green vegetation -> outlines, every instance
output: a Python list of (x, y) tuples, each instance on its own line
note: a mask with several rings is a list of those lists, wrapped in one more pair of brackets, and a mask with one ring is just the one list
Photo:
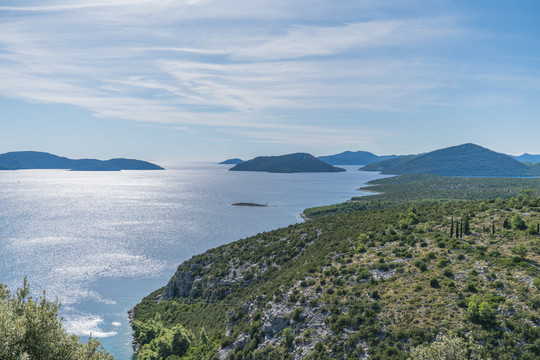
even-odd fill
[(538, 168), (530, 168), (526, 165), (505, 154), (498, 153), (474, 144), (464, 144), (457, 146), (451, 147), (430, 152), (416, 157), (402, 158), (381, 163), (376, 163), (361, 169), (380, 171), (384, 174), (429, 174), (449, 176), (526, 176), (537, 175), (540, 171)]
[(380, 209), (392, 206), (400, 206), (427, 203), (438, 203), (455, 200), (492, 200), (516, 197), (523, 198), (540, 195), (540, 179), (534, 178), (476, 178), (448, 177), (432, 175), (402, 175), (372, 181), (367, 184), (372, 186), (360, 188), (362, 190), (379, 192), (375, 195), (354, 197), (349, 201), (344, 203), (307, 209), (303, 213), (310, 218), (314, 218), (325, 215), (329, 215), (369, 209)]
[(435, 341), (428, 345), (421, 345), (411, 350), (411, 359), (416, 360), (487, 360), (482, 357), (482, 349), (479, 345), (455, 335), (452, 336), (438, 335)]
[(367, 165), (361, 168), (361, 170), (368, 171), (378, 171), (382, 172), (388, 170), (406, 163), (413, 159), (418, 157), (418, 155), (409, 155), (407, 156), (402, 156), (397, 158), (381, 161)]
[(328, 164), (307, 153), (295, 153), (279, 156), (261, 156), (238, 164), (228, 170), (233, 171), (261, 171), (275, 173), (286, 173), (309, 172), (341, 172), (346, 170)]
[[(405, 195), (397, 205), (319, 217), (314, 220), (261, 234), (210, 250), (181, 264), (167, 286), (154, 292), (135, 307), (135, 329), (155, 328), (151, 341), (147, 331), (136, 331), (136, 337), (142, 347), (141, 354), (146, 346), (158, 354), (163, 343), (166, 350), (173, 348), (172, 332), (181, 331), (184, 346), (176, 359), (216, 359), (220, 351), (230, 359), (291, 359), (297, 356), (307, 359), (356, 359), (368, 354), (371, 359), (433, 359), (436, 353), (440, 359), (449, 359), (454, 350), (458, 359), (535, 359), (540, 350), (539, 286), (540, 236), (528, 232), (529, 225), (540, 223), (540, 199), (529, 192), (512, 198), (469, 201), (434, 201), (412, 204)], [(505, 220), (512, 222), (517, 213), (527, 227), (502, 227)], [(462, 188), (467, 193), (482, 193), (484, 188), (475, 186)], [(450, 236), (450, 229), (460, 223), (459, 236)], [(495, 187), (494, 191), (506, 191), (501, 187)], [(170, 340), (154, 340), (162, 336)]]
[(29, 288), (25, 278), (23, 288), (17, 290), (15, 294), (11, 294), (5, 285), (0, 284), (0, 359), (7, 360), (40, 359), (69, 360), (110, 360), (114, 358), (106, 352), (98, 341), (90, 338), (86, 344), (80, 343), (77, 336), (67, 334), (63, 328), (61, 321), (58, 317), (59, 303), (47, 301), (44, 295), (36, 300), (29, 295)]

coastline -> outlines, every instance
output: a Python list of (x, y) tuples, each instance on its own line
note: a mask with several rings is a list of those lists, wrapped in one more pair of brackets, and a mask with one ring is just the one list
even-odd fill
[[(264, 204), (247, 202), (239, 202), (237, 203), (230, 203), (230, 206), (251, 207), (275, 207), (279, 205), (269, 205), (268, 203)], [(135, 339), (132, 331), (132, 337), (131, 346), (135, 355), (140, 351), (140, 346)], [(130, 323), (135, 320), (134, 308), (131, 308), (128, 312), (128, 317)], [(302, 212), (299, 214), (303, 221), (306, 222), (313, 220), (304, 213)], [(348, 189), (350, 189), (354, 192), (361, 190), (354, 185)], [(271, 231), (275, 229), (279, 229), (287, 225), (281, 225), (269, 230), (265, 231)], [(367, 184), (366, 180), (361, 181), (362, 184)], [(356, 196), (353, 192), (347, 196)], [(335, 201), (332, 203), (338, 204), (341, 202)], [(184, 262), (190, 260), (188, 259), (181, 262), (180, 265)], [(231, 241), (232, 242), (237, 241), (238, 239)], [(295, 213), (298, 214), (298, 212)]]
[(127, 311), (128, 315), (128, 320), (130, 324), (130, 327), (132, 330), (131, 338), (132, 336), (131, 346), (134, 354), (137, 354), (139, 351), (139, 345), (135, 338), (133, 333), (133, 329), (131, 328), (131, 324), (135, 319), (134, 307), (133, 307)]
[(307, 221), (311, 221), (312, 219), (308, 217), (308, 216), (303, 213), (300, 214), (300, 215), (303, 220), (307, 222)]

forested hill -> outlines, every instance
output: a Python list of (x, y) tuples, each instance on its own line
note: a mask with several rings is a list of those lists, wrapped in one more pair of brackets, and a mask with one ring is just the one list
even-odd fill
[(238, 164), (229, 170), (232, 171), (261, 171), (275, 173), (286, 173), (309, 172), (340, 172), (345, 170), (328, 164), (307, 153), (295, 153), (279, 156), (261, 156)]
[(529, 176), (529, 167), (507, 155), (495, 152), (474, 144), (464, 144), (457, 146), (451, 147), (434, 151), (415, 157), (409, 159), (409, 161), (389, 164), (371, 164), (370, 167), (365, 167), (361, 170), (378, 170), (377, 165), (383, 169), (382, 173), (395, 175), (404, 174), (429, 174), (449, 176)]
[(163, 168), (155, 164), (141, 160), (118, 158), (104, 161), (93, 159), (80, 159), (74, 160), (43, 152), (29, 151), (20, 151), (18, 152), (11, 152), (0, 154), (0, 170), (7, 170), (32, 169), (68, 169), (82, 171), (108, 171), (131, 170), (163, 170)]
[(140, 359), (166, 358), (172, 353), (166, 345), (173, 332), (180, 341), (175, 354), (181, 359), (356, 359), (369, 355), (371, 359), (431, 359), (424, 356), (430, 346), (438, 346), (440, 358), (465, 359), (534, 359), (540, 349), (540, 307), (538, 263), (540, 259), (540, 199), (528, 195), (515, 198), (484, 201), (466, 201), (391, 207), (327, 216), (255, 236), (210, 250), (181, 264), (167, 286), (150, 295), (135, 307), (135, 336), (141, 348)]

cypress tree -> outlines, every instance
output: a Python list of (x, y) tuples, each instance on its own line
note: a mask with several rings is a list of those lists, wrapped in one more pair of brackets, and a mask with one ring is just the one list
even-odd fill
[(463, 221), (461, 221), (460, 224), (460, 238), (464, 237), (463, 236)]
[(493, 221), (492, 224), (492, 234), (495, 235), (495, 226)]
[(451, 239), (453, 235), (454, 224), (453, 219), (453, 218), (452, 216), (451, 221), (450, 236)]
[(470, 234), (470, 230), (469, 223), (468, 215), (465, 215), (465, 219), (463, 221), (464, 232), (466, 235)]

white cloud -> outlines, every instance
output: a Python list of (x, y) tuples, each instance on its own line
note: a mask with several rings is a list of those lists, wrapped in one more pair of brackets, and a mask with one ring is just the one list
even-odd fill
[[(311, 125), (312, 138), (324, 142), (325, 131), (318, 133), (310, 115), (319, 110), (379, 111), (392, 112), (440, 103), (435, 90), (447, 87), (459, 73), (449, 70), (448, 66), (416, 54), (403, 56), (411, 46), (420, 48), (425, 42), (442, 41), (457, 34), (452, 20), (437, 18), (384, 18), (366, 21), (349, 21), (364, 9), (377, 9), (376, 2), (357, 3), (346, 1), (339, 4), (322, 1), (273, 2), (236, 0), (225, 3), (212, 0), (200, 1), (101, 0), (93, 2), (71, 1), (34, 1), (25, 6), (2, 6), (0, 11), (19, 12), (0, 24), (0, 95), (36, 102), (67, 104), (87, 109), (99, 117), (127, 119), (142, 122), (170, 124), (191, 133), (193, 126), (244, 128), (243, 134), (257, 140), (280, 141), (278, 130)], [(352, 137), (334, 134), (330, 139), (348, 142)], [(299, 141), (297, 137), (282, 135), (289, 141)], [(301, 116), (282, 116), (291, 111)], [(367, 49), (377, 51), (368, 56)]]
[(287, 34), (257, 46), (238, 49), (232, 54), (233, 58), (240, 59), (264, 59), (268, 60), (297, 58), (309, 56), (317, 56), (330, 55), (338, 53), (356, 46), (379, 46), (378, 42), (394, 32), (399, 26), (399, 22), (388, 21), (382, 22), (376, 21), (374, 22), (359, 23), (336, 27), (306, 26), (295, 26), (291, 28)]

